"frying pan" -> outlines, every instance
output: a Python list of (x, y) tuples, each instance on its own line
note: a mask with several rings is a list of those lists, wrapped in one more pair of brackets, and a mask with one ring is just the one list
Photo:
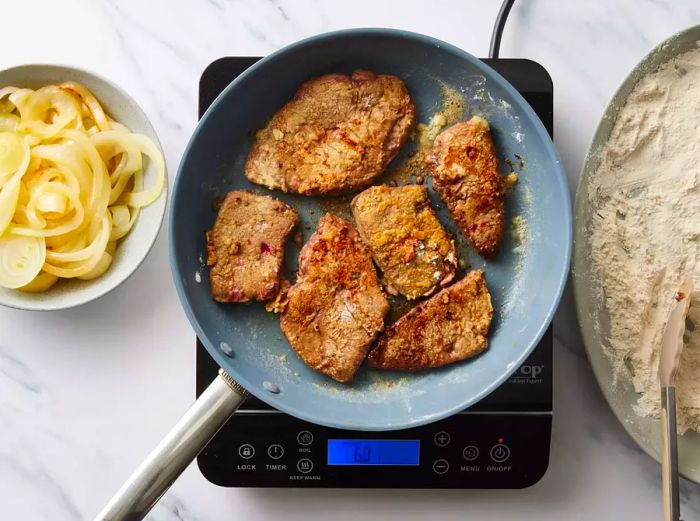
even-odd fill
[[(449, 44), (418, 34), (386, 29), (357, 29), (324, 34), (298, 42), (259, 61), (228, 86), (204, 114), (185, 151), (174, 186), (169, 225), (170, 260), (178, 295), (194, 330), (223, 371), (98, 516), (100, 520), (141, 519), (250, 392), (277, 409), (307, 421), (336, 428), (370, 431), (408, 428), (436, 421), (466, 408), (496, 389), (528, 356), (552, 319), (568, 272), (571, 243), (571, 208), (564, 174), (553, 143), (533, 110), (506, 80), (471, 55)], [(274, 112), (292, 98), (297, 88), (306, 80), (328, 72), (350, 72), (358, 67), (402, 77), (418, 109), (418, 121), (425, 122), (455, 93), (466, 102), (466, 116), (479, 113), (488, 119), (505, 174), (513, 163), (521, 178), (507, 199), (508, 222), (520, 222), (523, 241), (508, 231), (500, 255), (486, 264), (467, 245), (437, 197), (431, 193), (439, 217), (458, 242), (460, 257), (473, 267), (484, 268), (495, 310), (488, 351), (474, 360), (419, 374), (388, 373), (362, 368), (351, 386), (337, 383), (307, 368), (285, 342), (277, 316), (266, 312), (262, 303), (222, 305), (212, 301), (206, 268), (204, 232), (213, 225), (212, 197), (236, 189), (267, 190), (249, 183), (241, 173), (254, 130), (265, 125)], [(277, 192), (273, 195), (296, 208), (300, 216), (299, 230), (307, 241), (319, 217), (328, 209), (347, 217), (345, 200), (307, 197)], [(293, 281), (299, 251), (290, 241), (285, 255), (287, 275)], [(387, 171), (396, 170), (412, 147), (408, 145)], [(391, 179), (391, 172), (376, 182)]]

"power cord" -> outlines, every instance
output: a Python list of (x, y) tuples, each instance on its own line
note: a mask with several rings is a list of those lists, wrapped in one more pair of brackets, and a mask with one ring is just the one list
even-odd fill
[(498, 13), (494, 26), (491, 38), (489, 53), (489, 58), (494, 59), (499, 58), (499, 55), (501, 40), (505, 24), (508, 16), (514, 3), (514, 0), (504, 0)]

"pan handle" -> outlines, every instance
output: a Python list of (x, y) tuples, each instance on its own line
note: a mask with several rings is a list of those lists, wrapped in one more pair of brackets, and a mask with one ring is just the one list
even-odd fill
[(220, 429), (250, 394), (221, 369), (219, 375), (202, 394), (173, 428), (132, 475), (97, 516), (94, 521), (137, 521), (143, 519), (170, 486)]

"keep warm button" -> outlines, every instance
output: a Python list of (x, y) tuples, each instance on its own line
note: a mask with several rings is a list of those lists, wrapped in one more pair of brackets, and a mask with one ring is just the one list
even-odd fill
[(493, 461), (497, 463), (501, 463), (507, 461), (510, 457), (510, 450), (508, 446), (504, 444), (497, 444), (492, 447), (490, 452), (490, 456)]
[(300, 459), (297, 463), (297, 470), (305, 475), (313, 470), (313, 463), (310, 459), (304, 458)]

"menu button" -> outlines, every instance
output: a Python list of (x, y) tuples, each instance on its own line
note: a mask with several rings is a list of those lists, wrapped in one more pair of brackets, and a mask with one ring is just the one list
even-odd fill
[(477, 459), (479, 455), (479, 450), (475, 445), (470, 445), (463, 448), (462, 454), (465, 460), (469, 461), (473, 461)]

